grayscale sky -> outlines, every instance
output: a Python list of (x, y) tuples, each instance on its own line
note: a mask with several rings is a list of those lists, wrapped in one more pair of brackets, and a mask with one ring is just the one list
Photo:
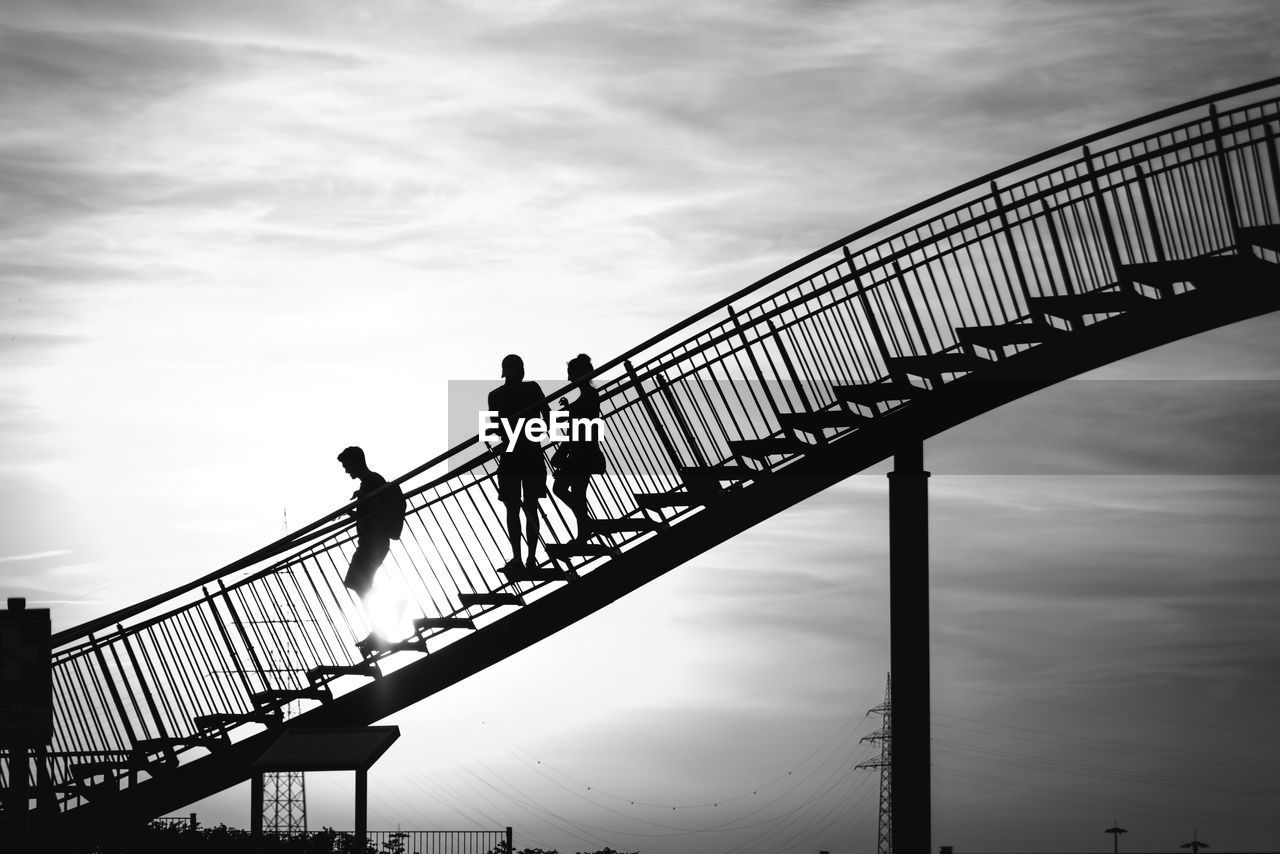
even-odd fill
[[(445, 449), (447, 382), (493, 379), (506, 351), (522, 352), (533, 376), (556, 377), (579, 350), (603, 360), (798, 256), (922, 198), (1060, 142), (1168, 105), (1280, 73), (1280, 19), (1275, 2), (938, 1), (934, 2), (472, 0), (362, 3), (4, 0), (0, 23), (0, 590), (52, 608), (56, 625), (69, 626), (202, 574), (279, 535), (341, 504), (352, 487), (333, 456), (348, 443), (366, 447), (373, 469), (395, 476)], [(1129, 829), (1122, 850), (1173, 850), (1196, 831), (1219, 850), (1276, 849), (1280, 839), (1280, 679), (1276, 424), (1280, 322), (1265, 318), (1170, 346), (1029, 399), (932, 442), (934, 842), (964, 852), (1110, 850), (1112, 820)], [(577, 852), (609, 845), (646, 854), (875, 850), (876, 777), (850, 766), (869, 757), (888, 654), (885, 478), (861, 475), (740, 537), (555, 637), (392, 719), (406, 734), (371, 777), (371, 826), (413, 829), (515, 826), (517, 843)], [(350, 827), (348, 778), (311, 778), (310, 824)], [(196, 805), (203, 822), (248, 825), (246, 789)]]

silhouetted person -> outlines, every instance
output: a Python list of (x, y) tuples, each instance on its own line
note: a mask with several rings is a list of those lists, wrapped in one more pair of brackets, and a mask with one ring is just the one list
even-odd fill
[(588, 538), (591, 519), (587, 496), (587, 491), (591, 475), (605, 472), (606, 462), (599, 445), (599, 437), (592, 432), (588, 436), (579, 420), (600, 418), (600, 401), (598, 392), (587, 378), (594, 369), (587, 354), (580, 354), (568, 362), (567, 377), (577, 387), (578, 395), (571, 404), (564, 396), (559, 401), (562, 409), (567, 410), (570, 420), (570, 440), (560, 447), (553, 459), (555, 470), (553, 491), (573, 512), (577, 526), (575, 542)]
[[(521, 431), (509, 451), (509, 439), (504, 428), (500, 428), (501, 435), (497, 473), (498, 496), (506, 508), (508, 533), (513, 557), (506, 568), (519, 568), (521, 564), (521, 543), (520, 512), (523, 508), (526, 521), (527, 567), (537, 566), (536, 551), (539, 530), (538, 501), (546, 495), (546, 466), (540, 444), (531, 440)], [(541, 418), (545, 423), (549, 418), (549, 408), (541, 402), (545, 395), (536, 382), (524, 380), (524, 365), (520, 356), (512, 354), (502, 360), (503, 385), (491, 391), (488, 397), (488, 409), (513, 423), (518, 418)]]
[[(337, 457), (347, 474), (361, 482), (359, 488), (353, 492), (352, 499), (361, 499), (350, 514), (355, 518), (358, 543), (343, 584), (364, 599), (372, 586), (374, 576), (389, 552), (390, 538), (399, 536), (398, 525), (392, 533), (387, 522), (391, 493), (399, 494), (399, 490), (385, 490), (375, 498), (371, 496), (387, 484), (386, 479), (368, 468), (363, 449), (353, 446), (344, 449)], [(404, 520), (401, 512), (398, 520)]]

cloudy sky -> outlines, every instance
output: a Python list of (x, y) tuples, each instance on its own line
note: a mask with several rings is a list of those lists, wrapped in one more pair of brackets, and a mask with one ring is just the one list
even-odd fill
[[(1272, 0), (1253, 2), (722, 2), (507, 0), (339, 3), (4, 0), (0, 13), (0, 582), (70, 626), (208, 571), (338, 505), (352, 488), (333, 456), (345, 444), (363, 444), (375, 469), (397, 475), (445, 448), (447, 382), (495, 378), (504, 352), (523, 352), (533, 374), (552, 377), (580, 349), (602, 360), (812, 249), (935, 192), (1078, 135), (1175, 103), (1280, 73), (1280, 17)], [(1280, 846), (1280, 761), (1276, 449), (1280, 323), (1264, 318), (1146, 354), (969, 424), (933, 442), (934, 841), (964, 851), (1109, 850), (1113, 818), (1130, 850), (1170, 850), (1198, 833), (1221, 851)], [(515, 827), (519, 845), (671, 852), (874, 850), (876, 777), (851, 766), (868, 758), (887, 662), (886, 483), (877, 472), (848, 481), (547, 641), (393, 719), (406, 734), (372, 777), (372, 827)], [(349, 779), (311, 779), (311, 823), (349, 827)], [(204, 822), (248, 823), (244, 788), (196, 806)]]

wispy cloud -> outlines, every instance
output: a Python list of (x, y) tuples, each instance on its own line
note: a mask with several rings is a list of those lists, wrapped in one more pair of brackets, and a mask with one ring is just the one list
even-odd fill
[(25, 554), (0, 557), (0, 563), (35, 560), (66, 555), (72, 553), (68, 550), (51, 550), (49, 551), (37, 552)]

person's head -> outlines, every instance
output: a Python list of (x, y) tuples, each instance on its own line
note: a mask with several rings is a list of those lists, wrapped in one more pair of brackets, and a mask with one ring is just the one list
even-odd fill
[(337, 458), (348, 475), (354, 478), (359, 478), (368, 471), (365, 455), (362, 449), (356, 446), (350, 446), (340, 452)]
[(521, 357), (515, 354), (509, 354), (502, 361), (502, 378), (514, 381), (519, 381), (523, 380), (525, 373), (524, 363)]
[(576, 382), (593, 372), (594, 369), (589, 356), (585, 354), (580, 354), (567, 363), (567, 378), (572, 382)]

